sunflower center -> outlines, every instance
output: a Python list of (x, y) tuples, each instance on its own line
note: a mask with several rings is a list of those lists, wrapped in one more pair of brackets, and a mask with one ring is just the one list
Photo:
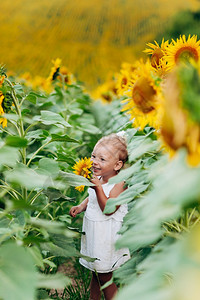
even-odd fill
[(176, 52), (175, 57), (175, 62), (182, 61), (187, 61), (191, 58), (192, 58), (196, 61), (198, 61), (199, 58), (198, 51), (194, 48), (190, 46), (186, 46), (181, 48)]
[(84, 172), (86, 171), (82, 169), (80, 173), (81, 176), (84, 176), (86, 172)]
[(143, 112), (144, 113), (148, 113), (155, 109), (155, 97), (156, 92), (154, 89), (145, 78), (139, 78), (135, 83), (133, 87), (132, 94), (133, 101), (134, 101), (137, 106), (137, 108)]
[(160, 59), (163, 57), (163, 53), (161, 49), (159, 49), (159, 48), (155, 50), (151, 57), (151, 63), (152, 67), (157, 68), (157, 67), (160, 63)]

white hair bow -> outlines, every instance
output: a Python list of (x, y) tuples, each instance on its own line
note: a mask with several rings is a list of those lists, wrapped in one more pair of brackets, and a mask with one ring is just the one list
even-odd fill
[(118, 132), (117, 131), (116, 135), (123, 138), (126, 138), (126, 132), (123, 130)]

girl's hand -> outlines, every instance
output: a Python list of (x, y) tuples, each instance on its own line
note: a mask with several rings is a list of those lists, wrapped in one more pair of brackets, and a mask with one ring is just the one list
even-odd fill
[(78, 206), (73, 206), (70, 210), (69, 214), (73, 217), (76, 217), (76, 215), (82, 212), (81, 208), (78, 204)]
[(94, 185), (95, 183), (95, 186), (91, 186), (91, 188), (96, 189), (96, 188), (101, 186), (101, 183), (97, 176), (93, 174), (93, 176), (90, 180)]

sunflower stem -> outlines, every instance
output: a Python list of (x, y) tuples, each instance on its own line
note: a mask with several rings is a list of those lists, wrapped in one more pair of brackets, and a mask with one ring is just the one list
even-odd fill
[[(11, 89), (12, 93), (13, 100), (17, 115), (19, 116), (19, 133), (20, 137), (24, 138), (24, 126), (21, 113), (20, 106), (15, 90), (12, 84), (8, 78), (6, 78), (5, 81), (7, 82)], [(26, 164), (26, 148), (24, 147), (21, 152), (22, 154), (22, 160), (23, 164)], [(26, 201), (27, 197), (27, 189), (22, 187), (22, 195), (25, 201)]]
[(34, 196), (33, 197), (30, 201), (31, 206), (37, 198), (43, 191), (43, 189), (42, 189)]
[(32, 156), (29, 160), (27, 164), (28, 167), (31, 162), (35, 157), (40, 150), (41, 150), (51, 142), (51, 140), (50, 140), (45, 143), (34, 152)]
[(189, 228), (189, 221), (188, 210), (185, 211), (184, 222), (186, 224), (184, 224), (187, 229)]

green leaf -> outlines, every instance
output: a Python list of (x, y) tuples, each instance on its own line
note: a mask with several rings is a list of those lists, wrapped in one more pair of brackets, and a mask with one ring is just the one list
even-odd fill
[(130, 187), (124, 191), (116, 198), (109, 198), (106, 204), (104, 211), (104, 213), (108, 214), (113, 212), (116, 208), (117, 205), (125, 204), (128, 203), (133, 200), (148, 188), (148, 184), (144, 184), (143, 182), (139, 182)]
[(41, 300), (50, 300), (52, 299), (48, 297), (48, 295), (47, 291), (43, 289), (44, 290), (40, 289), (37, 291), (37, 296), (38, 298), (36, 299)]
[(28, 221), (31, 224), (37, 227), (46, 229), (49, 233), (50, 232), (58, 234), (62, 234), (66, 237), (71, 238), (77, 236), (77, 233), (76, 233), (71, 230), (67, 229), (65, 225), (63, 223), (55, 221), (51, 221), (43, 219), (39, 219), (31, 217)]
[(51, 175), (54, 179), (57, 175), (60, 169), (59, 170), (58, 162), (53, 159), (47, 158), (43, 157), (45, 158), (40, 159), (39, 162), (39, 169), (37, 170), (40, 174), (41, 171), (44, 171), (44, 175), (45, 173)]
[(33, 247), (28, 247), (27, 250), (31, 255), (33, 257), (34, 261), (37, 266), (42, 268), (43, 269), (44, 267), (43, 258), (41, 253), (38, 247), (36, 246), (31, 246)]
[(15, 183), (27, 188), (27, 189), (31, 189), (38, 188), (36, 189), (49, 187), (60, 188), (64, 188), (64, 184), (62, 184), (62, 182), (57, 181), (53, 181), (53, 179), (49, 176), (43, 174), (39, 174), (34, 170), (25, 166), (21, 165), (18, 165), (15, 169), (7, 171), (4, 172), (7, 181)]
[(31, 131), (26, 134), (27, 139), (42, 139), (46, 138), (49, 134), (48, 131), (40, 129), (35, 130)]
[(113, 177), (109, 179), (109, 183), (117, 183), (125, 181), (130, 177), (132, 176), (142, 168), (142, 161), (140, 160), (138, 161), (130, 167), (125, 169), (121, 170), (118, 175), (114, 176)]
[(65, 155), (61, 153), (58, 153), (57, 156), (57, 161), (62, 161), (67, 163), (71, 166), (72, 166), (77, 162), (73, 159), (75, 158), (73, 158), (69, 155)]
[(54, 103), (51, 101), (46, 101), (44, 102), (36, 104), (38, 105), (38, 106), (41, 110), (45, 110), (49, 109), (49, 108), (54, 106)]
[(149, 154), (153, 152), (158, 151), (160, 144), (158, 141), (153, 141), (149, 138), (147, 138), (144, 140), (143, 138), (139, 144), (136, 144), (135, 141), (131, 142), (129, 146), (131, 149), (129, 157), (129, 161), (133, 161), (141, 157), (145, 154)]
[(9, 235), (10, 231), (9, 225), (11, 221), (11, 220), (5, 217), (3, 218), (1, 218), (0, 221), (0, 237), (3, 236), (3, 235), (8, 233)]
[(81, 115), (83, 112), (83, 110), (79, 108), (75, 107), (69, 107), (68, 109), (71, 114), (74, 115)]
[(77, 175), (72, 173), (69, 173), (61, 171), (60, 172), (59, 174), (63, 181), (72, 186), (78, 186), (82, 185), (87, 186), (94, 186), (94, 184), (92, 183), (87, 179), (82, 176)]
[(4, 117), (8, 120), (10, 120), (16, 122), (18, 121), (19, 117), (17, 114), (11, 113), (7, 113), (9, 114), (4, 114)]
[(31, 210), (35, 210), (36, 208), (36, 206), (33, 207), (33, 206), (28, 203), (24, 199), (20, 200), (16, 200), (11, 198), (10, 200), (6, 200), (6, 204), (9, 204), (9, 209), (16, 210), (22, 209)]
[(48, 188), (45, 192), (44, 190), (44, 194), (49, 198), (49, 201), (62, 200), (72, 201), (72, 198), (71, 198), (67, 196), (66, 196), (59, 191), (59, 190), (51, 188)]
[(46, 98), (48, 97), (43, 94), (39, 94), (41, 93), (31, 91), (31, 94), (37, 97), (38, 98)]
[(62, 116), (54, 112), (50, 111), (41, 111), (41, 117), (37, 120), (40, 120), (43, 124), (48, 125), (61, 125), (65, 127), (71, 127), (71, 125), (67, 122), (66, 122)]
[(44, 260), (43, 258), (43, 262), (52, 268), (57, 268), (56, 264), (52, 261), (49, 259), (45, 258)]
[[(40, 288), (53, 289), (51, 288), (58, 289), (62, 289), (64, 288), (71, 283), (71, 280), (67, 277), (61, 273), (59, 273), (52, 275), (47, 275), (40, 273), (38, 273), (37, 280), (37, 287)], [(27, 300), (29, 298), (25, 299)]]
[(77, 126), (77, 130), (78, 129), (84, 132), (88, 132), (87, 133), (95, 135), (96, 134), (101, 134), (101, 130), (97, 127), (91, 124), (81, 124), (81, 126)]
[[(69, 224), (71, 224), (72, 218), (71, 220), (71, 216), (68, 214), (63, 214), (65, 215), (60, 215), (59, 218), (60, 221), (65, 222)], [(72, 229), (71, 226), (70, 229)]]
[(51, 135), (52, 139), (51, 141), (53, 141), (51, 142), (55, 141), (70, 142), (79, 143), (79, 141), (69, 137), (68, 135), (63, 135), (53, 134)]
[(11, 147), (5, 146), (1, 148), (0, 149), (0, 165), (7, 165), (11, 167), (12, 167), (16, 164), (16, 160), (17, 161), (19, 157), (19, 153), (18, 149)]
[(28, 141), (27, 139), (16, 136), (8, 136), (5, 141), (7, 146), (25, 148), (27, 145)]
[(31, 256), (25, 248), (20, 247), (13, 243), (9, 243), (7, 244), (3, 244), (0, 249), (0, 298), (7, 300), (35, 300), (35, 292), (37, 281), (36, 271), (34, 265), (33, 260)]
[(55, 242), (53, 244), (52, 242), (48, 243), (43, 243), (41, 246), (42, 250), (49, 251), (51, 255), (68, 258), (73, 256), (74, 257), (78, 257), (78, 253), (79, 254), (74, 245), (70, 244), (68, 240), (67, 241), (65, 236), (62, 236), (62, 238), (64, 241), (63, 245), (56, 245)]
[(22, 95), (20, 94), (24, 94), (24, 92), (22, 86), (18, 84), (14, 84), (16, 85), (13, 85), (13, 87), (16, 93)]
[(30, 92), (25, 98), (25, 100), (27, 100), (34, 104), (36, 104), (37, 98), (34, 93)]
[(164, 230), (159, 227), (153, 226), (146, 228), (145, 226), (135, 225), (128, 230), (117, 240), (116, 244), (116, 248), (119, 249), (124, 247), (128, 247), (131, 251), (135, 251), (143, 247), (145, 247), (158, 241), (161, 237), (164, 231)]
[(22, 116), (25, 116), (27, 114), (31, 114), (31, 110), (29, 109), (23, 109), (21, 112)]

